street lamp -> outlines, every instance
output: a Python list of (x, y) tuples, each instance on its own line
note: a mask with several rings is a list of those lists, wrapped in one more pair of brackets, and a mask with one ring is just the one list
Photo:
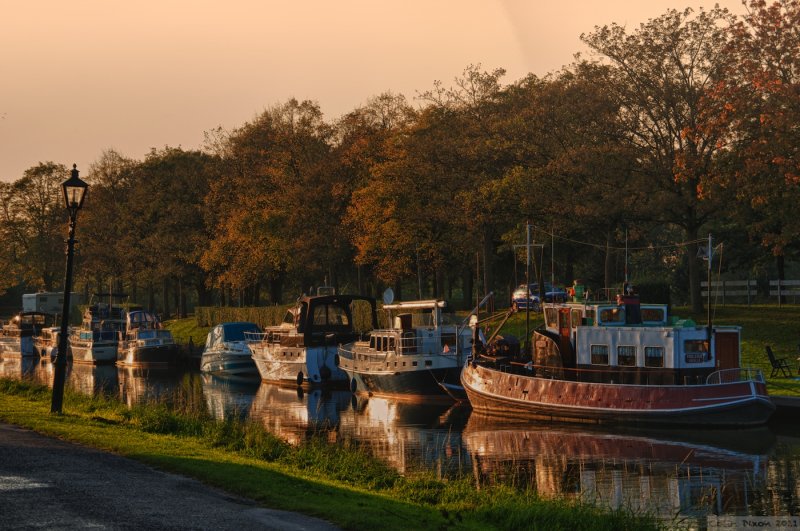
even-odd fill
[(73, 165), (70, 178), (62, 184), (65, 205), (69, 213), (69, 233), (67, 243), (67, 255), (62, 313), (61, 328), (55, 364), (51, 413), (61, 413), (62, 409), (68, 345), (68, 331), (71, 289), (72, 285), (73, 259), (75, 238), (74, 238), (77, 213), (82, 206), (89, 185), (80, 179), (76, 164)]

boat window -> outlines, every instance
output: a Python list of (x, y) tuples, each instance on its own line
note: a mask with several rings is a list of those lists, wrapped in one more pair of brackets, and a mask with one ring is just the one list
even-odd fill
[(388, 350), (390, 351), (394, 351), (395, 349), (395, 338), (396, 337), (392, 336), (388, 338)]
[(640, 309), (642, 322), (647, 323), (662, 323), (666, 322), (665, 315), (665, 308), (641, 307)]
[(645, 347), (645, 367), (664, 367), (664, 347)]
[(585, 312), (586, 325), (592, 326), (595, 322), (595, 310), (593, 309), (586, 309)]
[(345, 311), (341, 306), (335, 305), (322, 305), (314, 307), (313, 325), (319, 325), (323, 326), (327, 325), (340, 326), (344, 325), (345, 326), (349, 325), (349, 320)]
[(577, 309), (573, 309), (572, 311), (571, 320), (571, 328), (575, 328), (581, 324), (582, 314), (581, 310)]
[(556, 308), (546, 307), (545, 312), (546, 326), (549, 328), (558, 328), (558, 311)]
[(294, 325), (295, 324), (294, 313), (290, 310), (288, 311), (287, 311), (283, 319), (283, 323), (286, 324)]
[(688, 363), (699, 363), (707, 361), (710, 359), (708, 346), (708, 342), (705, 340), (685, 340), (684, 345), (685, 361)]
[(591, 357), (591, 363), (594, 365), (609, 365), (608, 346), (606, 345), (591, 345), (590, 349)]
[(376, 336), (371, 336), (370, 339), (370, 348), (374, 350), (376, 349), (377, 340)]
[(636, 346), (617, 346), (617, 365), (622, 366), (636, 366)]
[(620, 307), (616, 307), (610, 308), (600, 308), (600, 324), (625, 324), (625, 313), (624, 308)]

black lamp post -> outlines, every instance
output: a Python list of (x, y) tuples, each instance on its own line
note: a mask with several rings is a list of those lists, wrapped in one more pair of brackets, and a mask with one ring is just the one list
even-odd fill
[(66, 207), (69, 213), (69, 234), (67, 242), (67, 255), (62, 314), (61, 328), (56, 359), (51, 408), (51, 413), (61, 413), (62, 409), (68, 345), (68, 331), (71, 289), (72, 285), (73, 261), (75, 237), (74, 239), (77, 212), (82, 206), (89, 185), (80, 179), (76, 164), (74, 163), (70, 178), (62, 184), (63, 193)]

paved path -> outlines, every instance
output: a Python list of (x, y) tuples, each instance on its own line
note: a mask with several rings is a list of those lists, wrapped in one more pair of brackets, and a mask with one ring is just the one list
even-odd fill
[(322, 520), (294, 513), (260, 508), (252, 501), (236, 497), (207, 486), (195, 480), (159, 471), (141, 463), (112, 454), (47, 437), (31, 431), (0, 423), (0, 529), (69, 529), (84, 528), (107, 529), (229, 529), (332, 530), (337, 528)]

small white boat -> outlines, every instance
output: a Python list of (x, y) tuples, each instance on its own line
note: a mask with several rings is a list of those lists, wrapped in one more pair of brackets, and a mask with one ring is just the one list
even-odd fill
[(231, 322), (217, 325), (209, 332), (201, 358), (201, 371), (220, 377), (248, 379), (259, 379), (259, 373), (245, 338), (245, 333), (261, 334), (261, 330), (255, 323), (247, 322)]

